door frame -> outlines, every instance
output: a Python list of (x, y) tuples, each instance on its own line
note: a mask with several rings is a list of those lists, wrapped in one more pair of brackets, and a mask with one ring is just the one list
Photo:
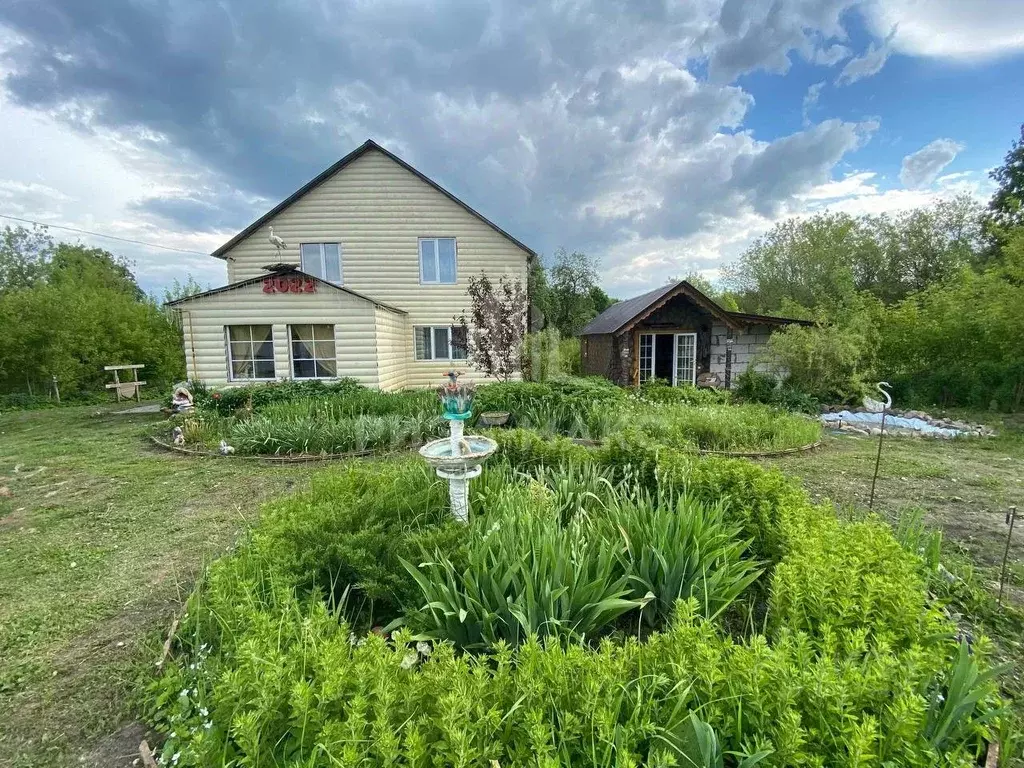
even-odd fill
[(692, 379), (688, 382), (691, 386), (695, 386), (697, 370), (697, 333), (690, 331), (673, 333), (673, 357), (672, 380), (672, 387), (680, 386), (677, 380), (679, 369), (678, 353), (679, 351), (679, 341), (681, 337), (688, 336), (693, 337), (693, 343), (692, 347), (693, 351), (691, 370), (692, 370)]
[(641, 356), (640, 352), (644, 337), (651, 337), (650, 367), (648, 371), (648, 380), (654, 378), (655, 352), (656, 345), (654, 336), (665, 335), (672, 337), (672, 372), (671, 383), (673, 387), (678, 386), (677, 378), (678, 370), (678, 345), (680, 336), (693, 336), (693, 379), (688, 383), (695, 385), (697, 369), (697, 332), (693, 330), (681, 329), (646, 329), (636, 331), (636, 376), (635, 385), (639, 385), (645, 372), (641, 366)]

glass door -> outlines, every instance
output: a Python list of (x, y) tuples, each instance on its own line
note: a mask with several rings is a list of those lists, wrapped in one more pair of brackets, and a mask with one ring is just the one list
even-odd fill
[(654, 338), (653, 334), (641, 334), (639, 341), (639, 383), (644, 383), (654, 377)]
[(675, 334), (673, 377), (673, 386), (690, 385), (695, 385), (696, 367), (696, 333), (691, 333)]

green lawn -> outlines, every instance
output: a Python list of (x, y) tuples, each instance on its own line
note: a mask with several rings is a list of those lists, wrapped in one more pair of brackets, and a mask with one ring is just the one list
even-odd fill
[(14, 496), (0, 501), (0, 766), (52, 766), (85, 757), (86, 765), (110, 765), (115, 756), (136, 753), (141, 734), (139, 727), (114, 734), (135, 719), (138, 690), (159, 656), (161, 639), (197, 573), (255, 519), (261, 501), (306, 484), (312, 465), (274, 466), (247, 460), (190, 459), (157, 450), (142, 435), (157, 416), (119, 416), (93, 406), (0, 415), (0, 486), (7, 486)]
[[(261, 501), (305, 486), (316, 465), (271, 465), (249, 460), (199, 459), (161, 452), (143, 437), (157, 417), (116, 415), (107, 408), (87, 407), (0, 415), (0, 486), (8, 487), (14, 496), (0, 499), (0, 766), (130, 765), (144, 730), (137, 723), (139, 690), (154, 670), (162, 639), (197, 573), (255, 521)], [(946, 529), (949, 562), (960, 573), (971, 561), (978, 564), (973, 621), (996, 638), (1005, 656), (1022, 655), (1020, 610), (996, 611), (990, 590), (1005, 539), (1002, 513), (1011, 502), (1024, 508), (1024, 440), (1014, 437), (971, 443), (900, 440), (887, 441), (878, 493), (878, 509), (892, 516), (913, 505), (927, 509), (927, 520)], [(834, 499), (844, 514), (858, 514), (866, 502), (876, 443), (873, 439), (829, 438), (821, 450), (769, 462), (802, 478), (811, 492)], [(1019, 609), (1024, 603), (1024, 522), (1020, 520), (1010, 558), (1014, 565), (1010, 597)], [(1007, 681), (1011, 693), (1024, 690), (1018, 670)]]

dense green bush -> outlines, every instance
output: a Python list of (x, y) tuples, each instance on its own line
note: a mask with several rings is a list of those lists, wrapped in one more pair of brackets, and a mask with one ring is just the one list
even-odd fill
[(733, 391), (735, 399), (742, 402), (763, 404), (815, 415), (821, 412), (821, 404), (817, 398), (796, 388), (791, 380), (781, 381), (772, 375), (749, 369), (737, 377), (736, 386)]
[(660, 379), (651, 379), (633, 390), (634, 395), (642, 401), (674, 405), (711, 405), (728, 403), (732, 395), (730, 391), (705, 388), (699, 388), (687, 385), (675, 387)]
[(386, 415), (382, 416), (362, 415), (350, 417), (302, 416), (280, 419), (262, 415), (234, 423), (230, 432), (230, 441), (241, 454), (329, 454), (370, 451), (387, 451), (424, 443), (445, 433), (448, 425), (439, 414), (424, 414), (416, 416)]
[[(740, 460), (704, 459), (622, 434), (597, 449), (530, 438), (526, 432), (498, 432), (502, 452), (531, 476), (521, 479), (497, 456), (474, 485), (475, 524), (469, 531), (448, 521), (443, 487), (417, 462), (379, 463), (325, 474), (310, 492), (275, 503), (238, 552), (215, 563), (192, 598), (177, 637), (176, 656), (151, 690), (151, 718), (168, 737), (162, 755), (178, 765), (364, 764), (639, 765), (713, 765), (722, 753), (762, 754), (766, 765), (972, 765), (999, 727), (996, 686), (986, 671), (987, 641), (978, 637), (969, 657), (952, 640), (955, 627), (927, 604), (918, 556), (901, 548), (887, 528), (877, 521), (841, 522), (780, 473)], [(677, 609), (667, 625), (648, 634), (620, 630), (597, 644), (528, 640), (513, 650), (501, 644), (479, 655), (457, 652), (451, 643), (418, 643), (408, 632), (388, 638), (360, 631), (421, 603), (418, 586), (400, 563), (451, 562), (453, 573), (466, 575), (472, 547), (507, 498), (506, 516), (492, 536), (524, 519), (504, 540), (503, 567), (557, 529), (530, 530), (585, 509), (597, 526), (617, 484), (682, 505), (667, 509), (713, 511), (767, 567), (763, 604), (743, 632), (699, 617), (697, 598)], [(648, 515), (603, 518), (608, 526), (661, 548), (679, 540), (636, 528)], [(704, 744), (718, 742), (710, 763), (693, 744), (698, 731)], [(493, 581), (504, 572), (485, 557), (477, 565)], [(552, 516), (538, 517), (537, 493), (550, 501)], [(668, 515), (650, 526), (683, 524)], [(559, 464), (572, 464), (570, 473), (552, 471)], [(651, 576), (647, 585), (672, 581)]]
[(762, 405), (747, 404), (741, 405), (686, 407), (659, 406), (640, 409), (631, 418), (632, 427), (646, 437), (649, 441), (677, 448), (732, 452), (753, 451), (773, 451), (800, 447), (816, 442), (821, 436), (821, 424), (817, 420)]

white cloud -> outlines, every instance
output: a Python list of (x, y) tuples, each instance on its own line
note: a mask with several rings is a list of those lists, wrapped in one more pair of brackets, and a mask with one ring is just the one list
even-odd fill
[(802, 102), (802, 116), (804, 125), (810, 124), (810, 111), (817, 103), (820, 97), (821, 92), (825, 85), (825, 81), (820, 81), (809, 86)]
[(923, 56), (963, 59), (979, 59), (1008, 54), (1024, 50), (1024, 9), (1020, 0), (872, 0), (864, 9), (874, 33), (881, 37), (896, 25), (897, 31), (892, 40), (893, 47), (901, 53)]
[(844, 67), (836, 80), (836, 85), (848, 85), (876, 74), (882, 70), (890, 54), (890, 50), (886, 42), (880, 45), (872, 42), (866, 52), (861, 56), (850, 60)]
[(902, 163), (900, 174), (900, 180), (904, 186), (913, 189), (926, 187), (936, 180), (943, 169), (951, 163), (959, 152), (963, 149), (963, 145), (949, 139), (936, 139), (921, 149), (904, 157)]

